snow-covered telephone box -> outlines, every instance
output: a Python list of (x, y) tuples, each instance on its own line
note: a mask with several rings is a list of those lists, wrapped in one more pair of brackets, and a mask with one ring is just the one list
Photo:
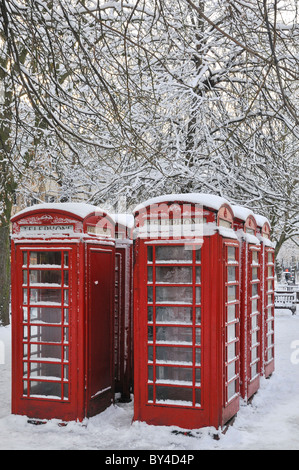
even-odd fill
[(261, 337), (263, 354), (262, 355), (262, 362), (261, 373), (267, 378), (273, 373), (274, 369), (274, 289), (275, 291), (274, 282), (274, 247), (271, 241), (271, 227), (268, 219), (263, 216), (255, 214), (255, 216), (257, 223), (257, 236), (260, 240), (262, 252), (261, 261), (261, 278), (263, 287), (262, 292), (262, 320), (261, 325), (262, 333)]
[(185, 428), (197, 428), (207, 426), (222, 426), (236, 414), (239, 407), (239, 241), (233, 229), (233, 213), (228, 201), (217, 196), (202, 194), (161, 195), (135, 207), (134, 254), (134, 419), (157, 425), (175, 425)]
[(113, 218), (115, 222), (115, 325), (114, 333), (115, 339), (115, 354), (114, 358), (115, 364), (115, 391), (121, 394), (120, 401), (130, 401), (133, 384), (133, 307), (132, 291), (133, 281), (132, 271), (133, 267), (132, 251), (133, 243), (132, 234), (134, 219), (131, 214), (113, 214)]
[(239, 238), (240, 242), (240, 284), (241, 288), (240, 309), (240, 390), (242, 398), (249, 400), (258, 389), (260, 385), (260, 376), (262, 360), (262, 335), (261, 326), (262, 320), (261, 316), (262, 308), (262, 286), (261, 247), (260, 242), (257, 237), (257, 225), (256, 220), (252, 211), (241, 206), (232, 206), (234, 213), (234, 227)]
[(12, 413), (26, 415), (31, 418), (44, 419), (80, 420), (104, 410), (114, 399), (113, 329), (115, 270), (115, 241), (113, 237), (114, 221), (108, 214), (91, 205), (76, 203), (40, 204), (22, 211), (12, 217)]

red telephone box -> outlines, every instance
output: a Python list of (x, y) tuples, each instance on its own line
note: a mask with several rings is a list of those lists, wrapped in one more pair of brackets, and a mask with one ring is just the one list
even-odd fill
[(113, 322), (115, 267), (115, 242), (111, 235), (115, 224), (108, 214), (91, 205), (66, 203), (62, 204), (40, 204), (20, 212), (12, 218), (12, 412), (33, 418), (44, 419), (82, 420), (101, 411), (112, 403), (114, 396), (114, 377), (112, 356), (113, 346)]
[(114, 331), (115, 339), (115, 391), (121, 394), (120, 401), (126, 402), (131, 400), (131, 395), (133, 384), (133, 325), (132, 286), (133, 282), (132, 269), (133, 269), (132, 250), (133, 243), (132, 234), (134, 219), (131, 214), (114, 214), (113, 218), (115, 222), (115, 241), (116, 245), (115, 258), (115, 327)]
[(255, 215), (257, 222), (257, 235), (261, 243), (262, 251), (262, 281), (263, 285), (262, 304), (262, 321), (261, 325), (262, 331), (262, 348), (263, 352), (262, 357), (262, 374), (267, 378), (273, 373), (274, 369), (274, 297), (274, 293), (275, 289), (274, 284), (274, 248), (270, 238), (270, 224), (267, 218), (259, 215)]
[(175, 425), (185, 428), (197, 428), (205, 426), (222, 426), (239, 410), (239, 243), (233, 228), (233, 211), (225, 199), (216, 196), (201, 194), (180, 194), (154, 198), (135, 208), (134, 260), (134, 419), (157, 425)]
[(261, 327), (262, 297), (261, 244), (256, 236), (257, 224), (252, 211), (240, 206), (233, 206), (234, 216), (234, 226), (240, 240), (241, 251), (240, 254), (240, 272), (241, 298), (240, 321), (240, 344), (241, 348), (240, 363), (240, 381), (241, 385), (240, 389), (242, 398), (249, 400), (260, 386), (260, 375), (262, 360), (262, 334)]

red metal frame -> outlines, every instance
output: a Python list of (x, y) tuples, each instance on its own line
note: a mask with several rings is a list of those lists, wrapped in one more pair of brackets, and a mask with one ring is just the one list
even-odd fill
[[(207, 208), (202, 208), (206, 221), (215, 224), (215, 234), (193, 241), (195, 249), (185, 250), (188, 240), (178, 240), (170, 236), (168, 240), (158, 236), (151, 238), (138, 237), (135, 242), (134, 251), (134, 369), (135, 373), (134, 410), (134, 419), (161, 425), (177, 425), (187, 429), (213, 425), (217, 427), (228, 421), (239, 410), (239, 277), (238, 268), (239, 244), (234, 235), (232, 239), (223, 237), (216, 229), (217, 224), (227, 228), (227, 224), (219, 223), (216, 212)], [(141, 217), (136, 213), (136, 227), (142, 229), (149, 214), (143, 212)], [(232, 212), (228, 205), (222, 212), (221, 220), (232, 221)], [(236, 257), (233, 261), (227, 259), (228, 249), (233, 249)], [(170, 220), (180, 214), (179, 210), (170, 213)], [(196, 216), (191, 207), (191, 218)], [(226, 316), (229, 308), (230, 316)], [(234, 316), (230, 314), (234, 310)]]
[(261, 246), (259, 241), (256, 236), (257, 224), (253, 214), (245, 214), (244, 218), (236, 217), (234, 221), (235, 230), (238, 231), (241, 242), (241, 254), (240, 258), (241, 274), (240, 278), (241, 286), (240, 336), (240, 392), (243, 399), (249, 400), (259, 388), (260, 384), (260, 375), (262, 364), (262, 289)]
[[(34, 418), (45, 419), (57, 418), (65, 420), (82, 419), (105, 409), (114, 400), (112, 351), (113, 325), (111, 320), (114, 306), (114, 268), (115, 242), (101, 227), (113, 226), (113, 222), (106, 213), (94, 214), (88, 206), (83, 216), (71, 211), (70, 206), (40, 205), (16, 215), (13, 219), (12, 252), (12, 412)], [(108, 255), (109, 262), (105, 264), (105, 271), (94, 260), (94, 251), (101, 255), (101, 264)], [(96, 227), (97, 220), (101, 229), (101, 236), (88, 233), (90, 226)]]
[(126, 214), (118, 214), (113, 216), (115, 220), (115, 239), (116, 243), (115, 266), (115, 356), (115, 392), (121, 393), (120, 401), (125, 402), (131, 401), (131, 394), (133, 391), (133, 317), (132, 286), (133, 277), (132, 275), (133, 263), (132, 256), (133, 252), (132, 248), (133, 244), (132, 238), (133, 218)]

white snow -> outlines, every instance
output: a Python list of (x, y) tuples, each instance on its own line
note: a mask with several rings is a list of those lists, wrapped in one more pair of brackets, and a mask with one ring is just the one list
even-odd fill
[(235, 217), (241, 220), (246, 221), (246, 220), (250, 214), (252, 216), (255, 218), (253, 211), (245, 207), (238, 205), (232, 205), (233, 212)]
[[(139, 422), (132, 422), (133, 414), (133, 403), (112, 405), (102, 413), (81, 423), (71, 421), (65, 426), (59, 426), (60, 420), (50, 420), (39, 426), (28, 423), (25, 416), (11, 415), (10, 407), (11, 373), (10, 350), (11, 350), (10, 327), (0, 327), (0, 345), (5, 345), (5, 357), (0, 360), (0, 449), (64, 450), (81, 449), (121, 450), (132, 451), (132, 456), (136, 450), (166, 450), (172, 452), (185, 450), (191, 452), (202, 449), (213, 450), (246, 450), (299, 450), (299, 311), (293, 317), (288, 310), (276, 310), (275, 336), (276, 340), (276, 361), (275, 372), (269, 380), (262, 379), (260, 389), (249, 406), (242, 403), (234, 423), (224, 435), (221, 430), (210, 427), (190, 431), (192, 435), (184, 435), (178, 427), (154, 426)], [(219, 440), (212, 438), (216, 434)]]
[(211, 209), (219, 210), (222, 205), (225, 204), (231, 206), (229, 202), (224, 198), (216, 195), (203, 193), (180, 193), (176, 194), (168, 194), (151, 198), (136, 206), (132, 213), (138, 212), (143, 209), (151, 205), (169, 202), (181, 202), (198, 204)]
[(83, 219), (90, 214), (95, 212), (98, 214), (107, 213), (100, 208), (96, 206), (90, 204), (82, 203), (42, 203), (40, 204), (36, 204), (32, 206), (26, 208), (17, 213), (12, 219), (13, 220), (21, 215), (25, 215), (29, 212), (36, 210), (42, 212), (46, 210), (59, 210), (71, 213), (77, 215)]

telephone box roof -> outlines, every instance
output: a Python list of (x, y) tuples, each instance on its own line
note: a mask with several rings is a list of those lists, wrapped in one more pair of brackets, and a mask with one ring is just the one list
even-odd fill
[(134, 214), (147, 207), (151, 205), (170, 202), (186, 203), (190, 203), (199, 204), (208, 208), (218, 211), (223, 204), (226, 204), (231, 207), (229, 201), (222, 197), (216, 195), (203, 193), (180, 193), (176, 194), (168, 194), (161, 196), (156, 197), (149, 199), (138, 205), (137, 205), (133, 211)]
[(90, 204), (80, 203), (41, 203), (26, 208), (22, 210), (16, 214), (11, 219), (13, 222), (21, 218), (27, 214), (32, 212), (57, 211), (62, 211), (71, 214), (75, 215), (83, 220), (87, 216), (94, 213), (105, 216), (107, 215), (111, 217), (107, 212), (96, 206)]

